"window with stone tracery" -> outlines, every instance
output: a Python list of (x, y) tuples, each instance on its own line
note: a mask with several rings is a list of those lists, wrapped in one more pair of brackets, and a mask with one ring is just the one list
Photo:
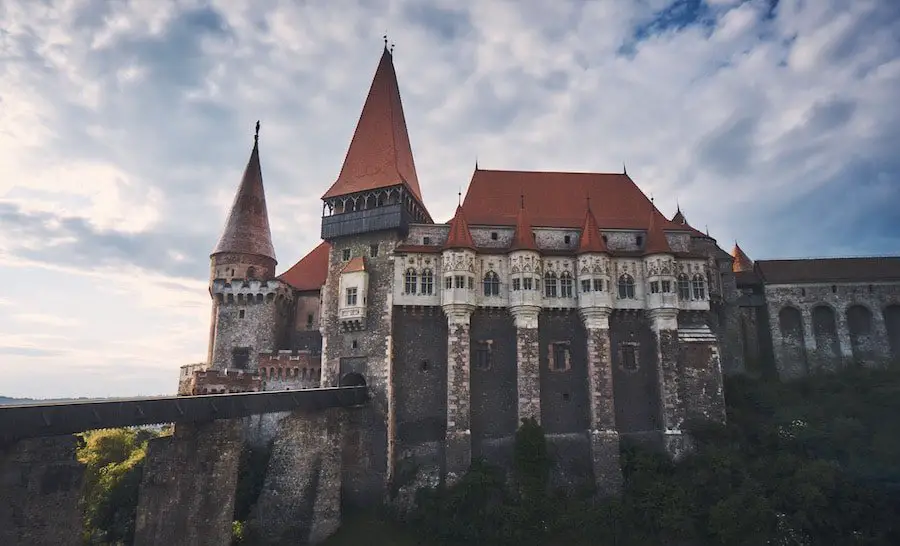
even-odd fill
[(445, 279), (445, 289), (452, 289), (453, 287), (453, 277), (451, 276), (446, 276)]
[(678, 288), (678, 294), (679, 300), (684, 301), (689, 301), (691, 298), (691, 288), (689, 279), (687, 275), (682, 274), (678, 276), (677, 284)]
[(483, 291), (485, 296), (499, 296), (500, 290), (500, 282), (499, 277), (494, 271), (488, 271), (485, 275), (483, 281)]
[(433, 273), (431, 269), (426, 268), (422, 271), (421, 278), (421, 293), (425, 295), (432, 295), (434, 291), (434, 277)]
[(619, 277), (618, 284), (618, 295), (619, 299), (636, 299), (635, 290), (635, 285), (633, 277), (628, 274), (624, 274)]
[(587, 293), (591, 291), (591, 279), (584, 279), (582, 280), (581, 281), (581, 292), (583, 293)]
[(517, 291), (521, 290), (521, 279), (519, 278), (513, 278), (512, 281), (512, 290)]
[(693, 296), (695, 300), (705, 300), (705, 282), (703, 276), (697, 274), (693, 276), (692, 286), (693, 292)]
[(604, 290), (603, 285), (603, 280), (601, 279), (595, 279), (597, 278), (593, 279), (593, 290), (597, 292), (601, 292)]
[(530, 277), (526, 277), (522, 279), (523, 287), (524, 290), (532, 290), (533, 288), (533, 279)]
[(459, 289), (464, 289), (465, 287), (465, 277), (461, 275), (456, 275), (458, 276), (454, 276), (454, 288)]
[(558, 296), (557, 287), (557, 278), (554, 272), (547, 272), (544, 276), (544, 282), (545, 296), (549, 298), (554, 298)]
[(415, 294), (417, 291), (417, 273), (415, 269), (409, 267), (405, 274), (405, 281), (404, 292), (407, 294)]
[(569, 298), (573, 297), (573, 282), (570, 272), (563, 272), (560, 277), (559, 281), (560, 291), (560, 296), (565, 298)]

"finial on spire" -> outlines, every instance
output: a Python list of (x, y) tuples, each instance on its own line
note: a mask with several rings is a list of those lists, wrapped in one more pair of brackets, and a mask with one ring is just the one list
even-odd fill
[(388, 48), (388, 39), (387, 34), (386, 32), (383, 36), (385, 50), (386, 49)]
[(390, 46), (390, 50), (389, 50), (392, 56), (394, 50), (395, 44), (392, 42)]
[(623, 161), (623, 174), (626, 175), (627, 175), (627, 169), (625, 164)]
[(256, 143), (258, 143), (260, 127), (260, 122), (258, 119), (255, 126), (255, 130), (254, 141)]
[(461, 206), (461, 198), (462, 192), (460, 191), (462, 190), (458, 191), (458, 206)]
[(706, 224), (705, 227), (706, 231), (706, 235), (709, 236), (709, 231), (708, 224)]
[(650, 198), (651, 204), (655, 204), (655, 199), (653, 194), (652, 192)]

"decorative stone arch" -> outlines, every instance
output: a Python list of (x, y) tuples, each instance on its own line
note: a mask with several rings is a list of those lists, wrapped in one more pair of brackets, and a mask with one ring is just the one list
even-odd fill
[(891, 358), (896, 362), (900, 362), (900, 304), (893, 303), (886, 306), (883, 310), (883, 317), (886, 329), (887, 338), (891, 353)]
[(781, 361), (779, 365), (780, 370), (791, 375), (796, 375), (792, 371), (808, 375), (809, 369), (805, 344), (805, 336), (802, 312), (792, 305), (786, 305), (779, 310), (778, 316), (779, 328), (781, 335)]
[(485, 296), (499, 296), (500, 292), (500, 279), (497, 273), (492, 270), (488, 270), (485, 274), (483, 280), (483, 292)]
[(841, 344), (838, 339), (837, 324), (837, 314), (832, 306), (825, 303), (818, 303), (813, 306), (811, 313), (812, 317), (812, 331), (816, 344), (815, 354), (818, 367), (825, 370), (835, 370), (840, 367), (841, 351)]
[(634, 299), (636, 298), (634, 278), (629, 273), (624, 273), (619, 276), (617, 283), (619, 299)]
[(849, 306), (846, 310), (845, 315), (847, 323), (854, 363), (857, 365), (863, 365), (873, 359), (874, 355), (873, 336), (873, 315), (871, 311), (867, 306), (857, 303)]

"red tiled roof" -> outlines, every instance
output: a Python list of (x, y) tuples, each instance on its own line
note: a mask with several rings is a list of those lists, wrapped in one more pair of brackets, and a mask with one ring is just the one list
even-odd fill
[(340, 273), (348, 273), (366, 271), (364, 258), (360, 256), (352, 258), (343, 268)]
[(671, 255), (672, 251), (662, 227), (663, 222), (669, 222), (657, 210), (651, 203), (649, 219), (649, 226), (647, 230), (647, 238), (644, 250), (645, 255), (664, 253)]
[(737, 273), (738, 272), (753, 271), (753, 262), (739, 246), (736, 241), (732, 250), (731, 255), (734, 259), (733, 264), (733, 272)]
[(416, 172), (391, 53), (385, 48), (376, 71), (341, 171), (336, 181), (324, 195), (323, 199), (346, 194), (398, 185), (404, 183), (421, 204), (422, 197)]
[(257, 134), (252, 151), (221, 236), (212, 254), (227, 253), (253, 254), (275, 259), (275, 254), (272, 242), (259, 156)]
[(458, 206), (454, 217), (450, 222), (450, 231), (447, 241), (444, 246), (444, 249), (469, 249), (474, 250), (475, 246), (462, 207)]
[(671, 221), (676, 224), (684, 225), (688, 225), (686, 219), (681, 210), (679, 205), (676, 212)]
[[(474, 172), (463, 206), (470, 225), (515, 225), (520, 196), (524, 196), (528, 204), (528, 213), (533, 227), (558, 227), (581, 228), (584, 218), (581, 197), (590, 197), (593, 212), (600, 228), (605, 229), (646, 229), (648, 225), (647, 208), (653, 205), (627, 174), (546, 172), (528, 171), (504, 171), (479, 169)], [(675, 224), (663, 218), (661, 228), (668, 230), (685, 230), (684, 226)]]
[(843, 258), (776, 260), (758, 260), (755, 264), (755, 269), (767, 284), (779, 284), (833, 282), (869, 282), (900, 281), (900, 257), (866, 257), (862, 258)]
[(590, 253), (595, 253), (608, 252), (608, 248), (603, 239), (595, 218), (589, 204), (586, 212), (577, 254)]
[(290, 268), (277, 278), (288, 284), (297, 290), (302, 291), (319, 290), (325, 283), (327, 277), (329, 256), (331, 245), (327, 242), (322, 242)]
[[(510, 248), (511, 251), (520, 250), (538, 250), (532, 228), (532, 224), (525, 207), (524, 195), (520, 195), (520, 206), (516, 216), (515, 227), (516, 225), (515, 233)], [(469, 195), (467, 194), (466, 202), (469, 202)]]

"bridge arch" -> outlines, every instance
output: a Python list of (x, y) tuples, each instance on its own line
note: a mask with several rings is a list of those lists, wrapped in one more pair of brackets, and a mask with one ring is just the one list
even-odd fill
[(364, 387), (368, 385), (367, 384), (364, 376), (357, 372), (350, 372), (345, 374), (340, 378), (339, 383), (339, 387), (355, 387), (360, 386)]

